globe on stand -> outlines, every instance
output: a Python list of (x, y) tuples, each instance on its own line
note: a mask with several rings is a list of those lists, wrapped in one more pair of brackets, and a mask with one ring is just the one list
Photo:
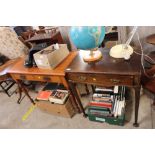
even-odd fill
[(89, 50), (89, 52), (83, 57), (84, 61), (89, 63), (98, 61), (102, 58), (102, 54), (98, 49), (98, 48), (101, 44), (104, 39), (105, 35), (105, 27), (103, 26), (82, 26), (74, 27), (76, 26), (72, 27), (71, 28), (69, 34), (72, 41), (77, 48), (83, 50)]

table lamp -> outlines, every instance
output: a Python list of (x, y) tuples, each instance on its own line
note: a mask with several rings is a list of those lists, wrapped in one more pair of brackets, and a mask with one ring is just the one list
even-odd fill
[(98, 48), (101, 44), (105, 36), (105, 27), (103, 26), (72, 26), (70, 30), (69, 35), (73, 43), (77, 48), (78, 49), (88, 51), (83, 57), (83, 60), (88, 63), (99, 61), (102, 57), (102, 53), (98, 50)]
[(110, 52), (110, 56), (114, 58), (123, 58), (127, 60), (131, 58), (130, 57), (133, 53), (133, 48), (129, 45), (131, 41), (132, 40), (134, 35), (135, 35), (136, 32), (138, 27), (136, 25), (131, 32), (129, 36), (129, 39), (125, 42), (127, 43), (123, 44), (115, 45), (115, 46), (111, 48)]

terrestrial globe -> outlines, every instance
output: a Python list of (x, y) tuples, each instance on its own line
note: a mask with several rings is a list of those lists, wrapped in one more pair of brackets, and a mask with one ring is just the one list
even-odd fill
[(105, 35), (105, 27), (103, 26), (72, 26), (70, 30), (69, 35), (73, 43), (78, 49), (83, 50), (89, 50), (90, 52), (85, 55), (83, 59), (87, 62), (92, 62), (100, 60), (102, 58), (102, 54), (101, 53), (98, 49), (99, 45), (100, 46), (104, 39)]

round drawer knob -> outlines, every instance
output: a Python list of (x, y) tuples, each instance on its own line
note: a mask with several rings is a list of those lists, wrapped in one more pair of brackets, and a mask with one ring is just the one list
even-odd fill
[(93, 78), (93, 81), (96, 81), (96, 78)]

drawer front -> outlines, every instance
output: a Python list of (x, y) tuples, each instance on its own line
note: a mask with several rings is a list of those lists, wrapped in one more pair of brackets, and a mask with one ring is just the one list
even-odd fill
[(117, 85), (125, 85), (129, 86), (133, 85), (133, 80), (134, 80), (133, 76), (117, 75), (109, 75), (97, 74), (99, 75), (93, 74), (68, 74), (68, 79), (74, 82), (84, 83), (91, 84), (106, 85), (110, 86)]
[(55, 76), (51, 76), (37, 75), (26, 75), (14, 74), (13, 77), (15, 79), (26, 80), (35, 81), (39, 81), (52, 82), (56, 82), (60, 83), (61, 81), (59, 77)]

